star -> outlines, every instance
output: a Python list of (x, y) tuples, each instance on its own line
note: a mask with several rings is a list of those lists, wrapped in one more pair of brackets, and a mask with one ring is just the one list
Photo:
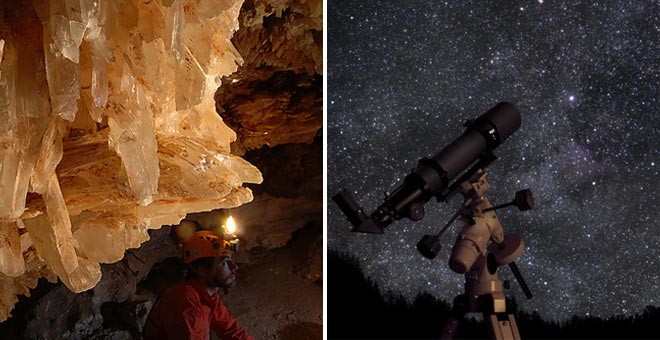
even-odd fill
[[(609, 3), (549, 2), (539, 6), (523, 6), (491, 0), (472, 3), (423, 1), (381, 2), (335, 0), (328, 3), (328, 112), (328, 195), (347, 187), (368, 214), (384, 200), (383, 192), (394, 190), (421, 158), (435, 154), (462, 134), (464, 121), (475, 118), (502, 100), (515, 103), (522, 115), (521, 127), (494, 151), (498, 158), (488, 169), (491, 188), (486, 194), (494, 204), (510, 202), (517, 190), (528, 188), (535, 194), (535, 208), (522, 212), (515, 209), (497, 211), (505, 232), (519, 234), (527, 246), (517, 263), (535, 297), (527, 301), (507, 267), (500, 268), (500, 278), (513, 281), (508, 296), (515, 296), (521, 308), (539, 313), (543, 318), (561, 321), (576, 315), (606, 316), (639, 313), (660, 295), (660, 248), (657, 241), (660, 205), (656, 161), (660, 156), (659, 77), (660, 43), (656, 43), (660, 24), (655, 13), (657, 5), (652, 2), (624, 1)], [(357, 258), (363, 271), (383, 289), (412, 298), (426, 291), (449, 302), (463, 291), (464, 276), (453, 273), (446, 264), (461, 224), (457, 222), (441, 237), (442, 250), (433, 262), (420, 255), (414, 247), (423, 235), (434, 233), (447, 222), (462, 203), (458, 196), (446, 203), (431, 201), (425, 206), (426, 217), (418, 222), (402, 219), (387, 228), (384, 235), (356, 234), (334, 202), (328, 199), (328, 248), (345, 252)], [(368, 19), (370, 29), (359, 26)], [(650, 258), (656, 265), (643, 263)]]

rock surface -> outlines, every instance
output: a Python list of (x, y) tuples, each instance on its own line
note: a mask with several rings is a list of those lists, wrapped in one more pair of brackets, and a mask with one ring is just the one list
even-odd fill
[[(150, 232), (152, 237), (140, 249), (128, 251), (124, 259), (112, 265), (102, 265), (103, 279), (94, 289), (81, 293), (73, 293), (62, 285), (52, 286), (25, 316), (29, 321), (21, 337), (0, 331), (2, 339), (139, 339), (146, 319), (158, 296), (167, 288), (183, 278), (185, 269), (176, 255), (176, 247), (170, 235), (170, 227)], [(223, 294), (222, 299), (238, 322), (258, 339), (319, 339), (322, 335), (323, 310), (321, 246), (322, 224), (310, 224), (293, 234), (293, 239), (283, 247), (274, 249), (259, 247), (249, 251), (247, 263), (241, 263), (237, 275), (237, 283), (228, 296)]]
[[(250, 263), (241, 266), (238, 270), (238, 282), (228, 296), (223, 296), (223, 300), (233, 314), (239, 321), (241, 325), (258, 339), (321, 339), (323, 319), (323, 289), (321, 280), (312, 280), (300, 275), (300, 261), (305, 261), (306, 256), (302, 256), (313, 244), (312, 240), (316, 237), (320, 238), (322, 234), (322, 225), (308, 227), (303, 235), (298, 235), (286, 247), (270, 250), (261, 248), (255, 249), (250, 253)], [(309, 278), (320, 273), (310, 274)]]
[(266, 147), (246, 153), (244, 157), (268, 174), (264, 181), (261, 185), (253, 187), (255, 198), (250, 204), (230, 210), (231, 214), (239, 221), (245, 230), (243, 234), (243, 245), (249, 249), (258, 246), (269, 248), (280, 247), (286, 244), (294, 231), (303, 227), (310, 222), (322, 224), (323, 213), (322, 194), (322, 153), (321, 138), (316, 138), (312, 144), (289, 144), (279, 145), (273, 148)]
[(217, 110), (226, 122), (238, 134), (238, 141), (231, 146), (239, 154), (266, 145), (272, 147), (286, 143), (310, 143), (322, 125), (322, 80), (323, 58), (322, 20), (323, 2), (318, 0), (266, 1), (246, 0), (239, 18), (240, 28), (232, 40), (245, 62), (236, 73), (223, 78), (223, 85), (216, 94)]
[[(110, 265), (102, 265), (102, 280), (91, 290), (77, 294), (72, 292), (62, 285), (57, 286), (41, 299), (34, 310), (34, 315), (27, 325), (24, 335), (26, 339), (58, 339), (62, 338), (79, 339), (90, 339), (98, 336), (104, 326), (111, 328), (119, 322), (130, 325), (122, 329), (137, 336), (146, 318), (145, 312), (149, 311), (157, 295), (137, 291), (138, 283), (146, 278), (153, 265), (166, 259), (177, 256), (176, 246), (170, 236), (170, 227), (151, 231), (150, 240), (138, 249), (129, 250), (121, 261)], [(126, 319), (132, 310), (134, 318)]]

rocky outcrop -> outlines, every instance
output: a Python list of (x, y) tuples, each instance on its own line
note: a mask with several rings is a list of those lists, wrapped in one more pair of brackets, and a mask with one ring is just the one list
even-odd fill
[(310, 143), (322, 125), (322, 71), (323, 67), (322, 0), (267, 1), (247, 0), (244, 5), (239, 18), (240, 27), (232, 40), (245, 62), (236, 73), (223, 78), (223, 85), (216, 94), (217, 110), (226, 122), (238, 135), (237, 141), (231, 148), (241, 155), (245, 151), (259, 148), (264, 145), (272, 147), (287, 143)]
[(313, 144), (286, 144), (277, 146), (273, 148), (266, 147), (246, 153), (245, 157), (269, 174), (262, 185), (254, 186), (255, 197), (254, 201), (248, 205), (230, 210), (232, 214), (239, 220), (245, 229), (243, 240), (246, 247), (251, 248), (258, 246), (269, 248), (280, 247), (286, 244), (290, 239), (293, 232), (311, 222), (322, 224), (322, 156), (321, 139), (317, 138)]
[(74, 293), (61, 284), (57, 286), (40, 299), (33, 311), (34, 315), (27, 324), (24, 335), (28, 339), (58, 339), (62, 338), (81, 339), (104, 338), (104, 327), (117, 329), (121, 331), (113, 336), (125, 335), (138, 336), (146, 319), (146, 315), (158, 295), (145, 290), (138, 290), (138, 283), (146, 278), (154, 264), (161, 262), (165, 259), (177, 256), (176, 245), (170, 236), (170, 227), (150, 231), (150, 240), (138, 249), (128, 250), (121, 261), (110, 265), (102, 265), (102, 279), (93, 289), (82, 293)]

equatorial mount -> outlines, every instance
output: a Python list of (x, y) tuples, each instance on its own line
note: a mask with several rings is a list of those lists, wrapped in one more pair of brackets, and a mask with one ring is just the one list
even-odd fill
[[(417, 247), (418, 251), (424, 256), (430, 259), (434, 259), (442, 248), (439, 240), (441, 236), (453, 223), (460, 215), (473, 222), (474, 216), (470, 214), (470, 207), (463, 206), (449, 220), (438, 233), (431, 235), (424, 235), (422, 239), (418, 242)], [(525, 211), (533, 208), (534, 202), (532, 191), (528, 189), (524, 189), (516, 192), (514, 201), (508, 203), (484, 209), (483, 212), (491, 211), (515, 205), (521, 211)]]

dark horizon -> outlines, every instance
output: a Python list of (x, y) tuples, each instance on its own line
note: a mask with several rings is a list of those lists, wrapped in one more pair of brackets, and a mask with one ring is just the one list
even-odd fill
[[(364, 275), (356, 259), (343, 253), (328, 250), (328, 297), (328, 311), (327, 318), (329, 339), (398, 339), (439, 338), (451, 308), (451, 303), (435, 297), (427, 293), (421, 293), (412, 300), (408, 300), (401, 295), (390, 292), (383, 292), (375, 282)], [(630, 339), (657, 338), (658, 333), (656, 324), (660, 317), (660, 306), (648, 306), (641, 312), (634, 315), (617, 315), (602, 319), (594, 316), (582, 316), (574, 315), (561, 322), (545, 320), (535, 311), (529, 312), (520, 309), (516, 299), (508, 299), (507, 311), (514, 313), (522, 339), (569, 339), (573, 338), (618, 339), (625, 338)], [(456, 339), (478, 339), (488, 337), (487, 327), (480, 314), (469, 314), (461, 323)]]

